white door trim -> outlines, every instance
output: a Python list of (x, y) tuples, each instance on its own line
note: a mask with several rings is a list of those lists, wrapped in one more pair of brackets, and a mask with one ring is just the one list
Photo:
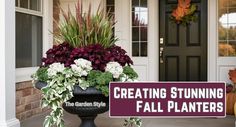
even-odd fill
[[(148, 32), (148, 38), (149, 42), (148, 43), (148, 80), (151, 81), (158, 81), (159, 79), (159, 0), (148, 0), (149, 15)], [(154, 13), (155, 12), (157, 13)]]
[(217, 8), (218, 4), (218, 0), (208, 0), (208, 37), (208, 46), (207, 44), (208, 50), (208, 81), (217, 81), (217, 66), (218, 48), (218, 29), (217, 25), (218, 19), (218, 10)]

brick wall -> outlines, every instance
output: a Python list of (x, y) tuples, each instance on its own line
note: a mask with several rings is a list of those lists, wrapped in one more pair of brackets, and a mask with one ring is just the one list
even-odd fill
[(25, 82), (17, 83), (16, 86), (16, 117), (21, 121), (27, 118), (29, 118), (35, 115), (39, 114), (48, 110), (47, 108), (41, 109), (41, 94), (40, 90), (35, 89), (32, 85), (31, 81), (27, 81), (29, 82)]

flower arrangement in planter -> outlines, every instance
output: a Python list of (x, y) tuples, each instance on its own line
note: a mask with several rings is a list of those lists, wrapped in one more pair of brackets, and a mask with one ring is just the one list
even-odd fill
[[(42, 65), (33, 76), (35, 86), (41, 90), (43, 95), (42, 102), (42, 107), (49, 107), (52, 109), (50, 114), (45, 118), (44, 127), (58, 126), (63, 127), (65, 126), (63, 119), (63, 108), (67, 111), (78, 115), (82, 120), (81, 127), (86, 126), (96, 127), (93, 121), (97, 115), (97, 114), (102, 113), (108, 110), (108, 99), (109, 91), (108, 86), (110, 82), (118, 81), (123, 82), (130, 81), (134, 81), (139, 77), (131, 66), (133, 63), (129, 56), (127, 55), (125, 50), (114, 44), (118, 40), (113, 35), (112, 30), (115, 24), (113, 18), (104, 12), (104, 10), (99, 8), (95, 15), (91, 14), (91, 8), (90, 6), (88, 12), (84, 13), (81, 5), (79, 2), (76, 6), (76, 16), (73, 15), (69, 9), (68, 14), (61, 9), (65, 21), (58, 23), (59, 28), (58, 32), (54, 34), (58, 44), (54, 46), (46, 52), (46, 57), (42, 58), (43, 63)], [(84, 108), (72, 107), (66, 106), (66, 102), (85, 101), (88, 97), (90, 101), (104, 101), (107, 105), (106, 107), (100, 108), (92, 106)], [(130, 118), (125, 121), (125, 126), (128, 126), (132, 125), (141, 126), (141, 120), (137, 118)]]

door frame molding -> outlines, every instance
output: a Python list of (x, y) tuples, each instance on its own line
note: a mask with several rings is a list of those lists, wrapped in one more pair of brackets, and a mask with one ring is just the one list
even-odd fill
[[(148, 80), (151, 81), (159, 81), (159, 0), (148, 0), (148, 15), (149, 13), (148, 18), (149, 18), (148, 23), (148, 59)], [(157, 17), (151, 19), (150, 17)], [(156, 12), (158, 13), (155, 13)]]
[[(218, 32), (217, 26), (218, 4), (218, 0), (208, 0), (207, 5), (208, 8), (207, 9), (208, 14), (207, 17), (207, 54), (207, 81), (217, 81), (217, 70), (218, 46), (217, 42)], [(158, 26), (158, 35), (156, 39), (158, 43), (157, 47), (158, 51), (158, 53), (159, 55), (159, 0), (156, 2), (158, 3), (151, 3), (148, 5), (157, 5), (158, 9), (158, 21), (156, 22)], [(155, 59), (157, 62), (158, 60), (157, 65), (158, 65), (156, 69), (154, 70), (158, 70), (157, 81), (159, 81), (159, 60), (159, 56), (158, 54), (157, 57), (158, 59)], [(152, 58), (148, 58), (150, 59), (151, 62), (152, 60)], [(152, 2), (154, 1), (150, 0), (148, 1), (152, 1)], [(152, 52), (151, 50), (150, 52)], [(152, 69), (153, 71), (153, 68)]]
[(217, 67), (218, 49), (218, 19), (218, 0), (208, 0), (208, 46), (207, 44), (208, 50), (208, 81), (217, 81), (217, 77), (218, 71)]

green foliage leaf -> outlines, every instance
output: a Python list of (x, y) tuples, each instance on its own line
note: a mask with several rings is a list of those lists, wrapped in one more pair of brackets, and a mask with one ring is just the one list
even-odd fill
[(189, 15), (193, 15), (195, 12), (197, 8), (197, 7), (194, 3), (192, 6), (191, 4), (190, 10), (188, 14)]
[(102, 92), (105, 96), (109, 96), (109, 90), (108, 85), (102, 86), (103, 85), (100, 85), (96, 86), (97, 89), (101, 91), (102, 91)]
[(90, 86), (95, 86), (97, 83), (96, 79), (102, 74), (102, 72), (97, 70), (91, 70), (87, 77), (87, 81), (89, 82)]
[(47, 94), (50, 89), (50, 87), (44, 87), (41, 89), (44, 94)]
[(52, 121), (53, 121), (51, 116), (46, 116), (45, 120), (43, 124), (44, 127), (51, 127), (52, 125)]
[(100, 77), (99, 75), (96, 79), (97, 84), (100, 85), (108, 85), (112, 80), (113, 82), (113, 77), (111, 73), (109, 72), (105, 72), (101, 74), (100, 73)]
[(84, 90), (85, 90), (90, 86), (89, 81), (81, 80), (79, 82), (79, 86)]
[(123, 127), (141, 127), (142, 125), (142, 120), (139, 118), (133, 117), (131, 117), (124, 120), (124, 122)]
[(123, 69), (123, 73), (127, 75), (129, 78), (134, 79), (138, 78), (138, 74), (134, 71), (134, 69), (129, 66), (125, 66)]
[(37, 70), (35, 75), (37, 76), (37, 80), (39, 81), (46, 82), (48, 80), (48, 76), (47, 71), (48, 67), (42, 67)]

